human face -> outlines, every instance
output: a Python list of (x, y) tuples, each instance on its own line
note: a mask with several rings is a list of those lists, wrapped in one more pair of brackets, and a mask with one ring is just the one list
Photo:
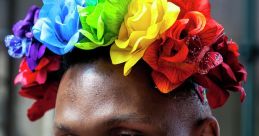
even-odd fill
[[(190, 135), (195, 122), (188, 121), (184, 121), (184, 105), (180, 104), (171, 98), (166, 97), (158, 92), (154, 87), (149, 74), (145, 69), (146, 68), (140, 65), (135, 67), (129, 76), (125, 77), (123, 75), (122, 66), (115, 66), (104, 60), (101, 59), (92, 63), (76, 65), (70, 68), (63, 77), (59, 87), (56, 105), (55, 126), (55, 135), (58, 136), (181, 136)], [(193, 110), (189, 108), (188, 110)]]

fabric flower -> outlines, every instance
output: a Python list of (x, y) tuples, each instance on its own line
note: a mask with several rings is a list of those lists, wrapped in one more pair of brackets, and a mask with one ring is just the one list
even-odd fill
[(148, 46), (160, 37), (160, 35), (172, 26), (176, 20), (180, 11), (179, 7), (170, 2), (167, 2), (167, 0), (133, 0), (129, 5), (128, 13), (127, 13), (121, 26), (118, 38), (112, 46), (110, 51), (112, 63), (115, 64), (125, 63), (124, 71), (124, 75), (128, 75), (131, 69), (143, 56)]
[(46, 48), (46, 46), (42, 45), (39, 41), (35, 39), (33, 33), (32, 34), (32, 29), (33, 25), (37, 22), (39, 16), (40, 8), (34, 5), (29, 9), (29, 10), (26, 16), (23, 20), (18, 21), (13, 27), (13, 32), (15, 36), (19, 37), (23, 37), (24, 39), (31, 40), (31, 43), (27, 46), (29, 46), (29, 51), (26, 56), (26, 60), (30, 69), (33, 71), (36, 67), (37, 66), (39, 61), (43, 56), (45, 52)]
[(175, 32), (173, 34), (177, 36), (178, 39), (188, 39), (187, 43), (192, 39), (196, 39), (192, 41), (195, 42), (201, 42), (201, 44), (199, 45), (206, 46), (210, 46), (214, 43), (215, 43), (218, 38), (223, 34), (224, 28), (218, 23), (213, 19), (211, 17), (209, 0), (169, 0), (174, 3), (178, 6), (180, 7), (181, 11), (178, 17), (178, 19), (176, 23), (178, 26), (174, 25)]
[[(220, 53), (216, 52), (211, 49), (211, 46), (223, 32), (223, 28), (218, 23), (211, 19), (206, 17), (207, 13), (202, 13), (193, 9), (188, 8), (188, 10), (184, 7), (192, 7), (187, 4), (193, 5), (193, 1), (189, 1), (178, 5), (181, 9), (181, 19), (180, 16), (173, 26), (162, 35), (162, 38), (157, 40), (147, 49), (143, 58), (153, 69), (152, 77), (156, 85), (161, 92), (166, 93), (170, 92), (179, 86), (183, 83), (189, 78), (193, 75), (197, 73), (206, 74), (210, 70), (221, 64), (224, 61)], [(205, 7), (201, 9), (210, 9)], [(201, 7), (197, 5), (197, 3), (196, 6)], [(204, 5), (208, 6), (207, 4)]]
[(21, 58), (26, 55), (27, 57), (29, 54), (29, 49), (32, 42), (31, 39), (23, 38), (23, 39), (19, 37), (17, 37), (13, 35), (9, 35), (5, 37), (5, 44), (8, 49), (8, 53), (11, 57), (16, 58)]
[(46, 45), (48, 49), (55, 53), (59, 55), (61, 55), (65, 54), (73, 49), (74, 45), (78, 42), (79, 38), (79, 32), (80, 26), (79, 15), (77, 11), (77, 6), (83, 6), (85, 1), (86, 0), (43, 0), (43, 4), (44, 4), (40, 11), (39, 19), (33, 28), (33, 33), (36, 38), (37, 39), (45, 45)]
[(189, 51), (187, 45), (184, 44), (179, 41), (175, 41), (174, 39), (168, 39), (170, 38), (162, 40), (163, 39), (161, 39), (154, 42), (147, 50), (143, 58), (152, 68), (153, 69), (152, 76), (153, 79), (156, 85), (160, 91), (164, 93), (168, 93), (179, 86), (196, 71), (196, 68), (194, 64), (192, 64), (185, 62), (187, 58)]
[(30, 70), (34, 71), (38, 64), (40, 60), (44, 55), (46, 50), (46, 46), (43, 45), (39, 42), (34, 39), (34, 40), (31, 45), (29, 52), (29, 54), (26, 58), (26, 60), (30, 69)]
[(84, 39), (75, 45), (77, 47), (81, 49), (88, 50), (90, 50), (101, 46), (105, 46), (109, 45), (114, 42), (118, 35), (121, 24), (128, 9), (128, 4), (129, 4), (131, 0), (89, 0), (91, 1), (86, 1), (86, 7), (79, 7), (78, 9), (81, 22), (83, 28), (79, 30), (84, 37)]
[(27, 63), (25, 59), (22, 60), (19, 70), (19, 74), (16, 76), (15, 80), (15, 84), (20, 83), (23, 85), (21, 86), (31, 86), (39, 84), (44, 84), (46, 81), (48, 72), (51, 72), (56, 71), (60, 69), (60, 57), (58, 56), (48, 56), (42, 58), (39, 63), (35, 69), (35, 71), (31, 71), (29, 68)]
[(57, 92), (59, 84), (58, 82), (50, 82), (43, 85), (39, 85), (28, 87), (22, 87), (20, 91), (19, 92), (20, 95), (27, 98), (33, 99), (37, 102), (34, 102), (32, 106), (28, 109), (27, 114), (28, 118), (32, 121), (35, 121), (40, 118), (49, 110), (54, 108), (56, 100)]
[(210, 1), (208, 0), (168, 0), (171, 2), (179, 6), (180, 6), (181, 11), (179, 15), (179, 19), (183, 18), (187, 12), (192, 11), (196, 11), (202, 13), (205, 17), (210, 18), (211, 18), (211, 10)]
[(21, 58), (25, 56), (30, 69), (34, 70), (37, 65), (40, 58), (44, 55), (46, 47), (43, 45), (33, 37), (32, 28), (38, 19), (40, 9), (37, 6), (33, 5), (29, 10), (26, 16), (23, 20), (18, 21), (13, 27), (13, 31), (14, 35), (12, 35), (6, 36), (5, 41), (5, 45), (7, 46), (9, 55), (15, 58)]
[(223, 56), (224, 60), (222, 64), (217, 67), (213, 69), (205, 76), (198, 74), (194, 76), (194, 81), (199, 84), (207, 88), (208, 90), (207, 96), (208, 98), (209, 103), (212, 108), (217, 108), (225, 104), (229, 96), (229, 91), (239, 92), (241, 94), (240, 97), (241, 101), (243, 101), (246, 95), (243, 86), (242, 88), (242, 84), (245, 80), (246, 82), (247, 74), (247, 73), (243, 65), (240, 64), (238, 60), (239, 53), (238, 52), (238, 48), (237, 44), (231, 41), (228, 41), (228, 39), (226, 36), (222, 36), (214, 45), (213, 43), (213, 49), (218, 52)]
[(20, 37), (32, 38), (33, 37), (32, 32), (31, 30), (33, 25), (35, 24), (38, 19), (40, 8), (34, 5), (32, 6), (31, 6), (27, 13), (26, 17), (22, 20), (18, 21), (13, 27), (12, 29), (15, 36)]

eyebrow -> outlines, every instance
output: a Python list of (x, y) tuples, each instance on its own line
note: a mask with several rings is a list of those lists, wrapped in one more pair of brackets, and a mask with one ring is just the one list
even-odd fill
[(56, 125), (54, 125), (56, 129), (58, 129), (60, 131), (71, 134), (72, 135), (78, 136), (76, 135), (75, 135), (71, 128), (62, 124), (56, 123), (54, 124)]
[(153, 125), (153, 124), (150, 118), (145, 116), (134, 113), (129, 114), (123, 115), (113, 117), (107, 121), (103, 123), (105, 124), (103, 125), (110, 127), (110, 126), (114, 126), (124, 123), (138, 123), (146, 125)]
[[(141, 115), (134, 113), (130, 113), (132, 114), (127, 114), (123, 115), (115, 116), (109, 119), (102, 124), (106, 127), (111, 127), (122, 124), (123, 123), (138, 123), (146, 125), (152, 125), (154, 124), (149, 117), (143, 116), (145, 115)], [(74, 132), (70, 127), (65, 125), (61, 123), (55, 123), (54, 127), (60, 131), (67, 133), (69, 133), (76, 136), (74, 133)]]

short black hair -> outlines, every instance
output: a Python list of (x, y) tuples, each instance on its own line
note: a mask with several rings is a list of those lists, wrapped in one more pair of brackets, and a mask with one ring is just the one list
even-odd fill
[(100, 59), (98, 58), (110, 59), (109, 52), (110, 54), (110, 46), (105, 46), (107, 47), (101, 47), (91, 50), (84, 50), (76, 48), (75, 48), (70, 52), (63, 56), (63, 61), (62, 59), (63, 67), (63, 68), (67, 69), (72, 66), (76, 64), (85, 63), (90, 63), (94, 61)]

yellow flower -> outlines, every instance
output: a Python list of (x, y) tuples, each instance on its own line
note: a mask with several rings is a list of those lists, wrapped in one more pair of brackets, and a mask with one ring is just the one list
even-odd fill
[(132, 0), (129, 6), (128, 12), (125, 17), (121, 27), (118, 38), (112, 46), (110, 51), (111, 59), (113, 64), (120, 64), (125, 62), (124, 71), (125, 76), (129, 74), (132, 68), (143, 56), (146, 50), (150, 44), (160, 37), (160, 35), (172, 26), (176, 20), (180, 11), (180, 8), (174, 4), (165, 0)]

